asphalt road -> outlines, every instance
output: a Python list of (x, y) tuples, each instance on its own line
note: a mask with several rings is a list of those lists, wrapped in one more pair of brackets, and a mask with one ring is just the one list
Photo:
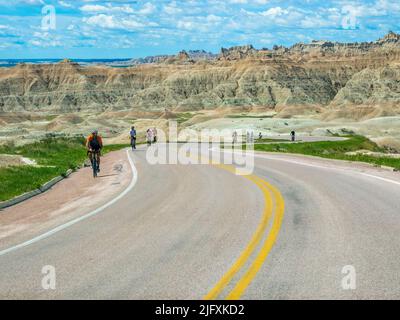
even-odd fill
[[(7, 299), (216, 299), (226, 298), (239, 299), (369, 299), (400, 298), (400, 174), (366, 166), (286, 155), (260, 155), (256, 157), (254, 174), (246, 177), (234, 175), (230, 166), (200, 165), (149, 165), (146, 161), (144, 149), (131, 154), (137, 172), (125, 194), (104, 209), (55, 233), (40, 237), (22, 247), (0, 247), (0, 299)], [(56, 290), (44, 290), (42, 268), (49, 265), (55, 268)], [(344, 266), (351, 266), (353, 283), (354, 287), (343, 286)]]

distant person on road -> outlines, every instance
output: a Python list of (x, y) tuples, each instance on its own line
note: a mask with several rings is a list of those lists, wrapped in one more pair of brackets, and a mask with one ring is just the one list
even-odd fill
[(291, 138), (291, 141), (294, 142), (296, 141), (296, 133), (293, 129), (293, 132), (292, 130), (290, 134)]
[(261, 132), (259, 132), (259, 140), (262, 140), (263, 137)]
[(152, 129), (149, 128), (146, 132), (146, 137), (147, 145), (150, 146), (151, 146), (151, 145), (153, 141), (153, 133)]
[(237, 139), (238, 135), (236, 130), (235, 130), (232, 135), (232, 139), (234, 145), (235, 144), (237, 143)]
[(88, 155), (91, 163), (93, 163), (93, 156), (95, 156), (97, 161), (98, 167), (98, 172), (100, 172), (100, 161), (101, 151), (103, 147), (103, 144), (102, 137), (99, 135), (97, 130), (94, 130), (91, 135), (89, 135), (86, 141), (86, 146)]
[(153, 143), (156, 143), (157, 141), (157, 129), (154, 127), (152, 131), (153, 135)]
[(137, 134), (136, 130), (134, 126), (132, 126), (130, 133), (130, 137), (132, 150), (135, 150), (136, 148), (136, 144)]

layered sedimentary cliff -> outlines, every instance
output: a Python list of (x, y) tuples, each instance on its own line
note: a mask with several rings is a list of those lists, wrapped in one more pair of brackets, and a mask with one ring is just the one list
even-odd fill
[(67, 60), (57, 64), (37, 65), (22, 64), (12, 68), (0, 68), (0, 112), (39, 111), (66, 112), (118, 110), (133, 109), (150, 111), (155, 110), (185, 110), (214, 109), (222, 106), (237, 107), (248, 106), (266, 108), (307, 105), (327, 106), (389, 104), (400, 102), (400, 36), (390, 32), (386, 37), (374, 42), (345, 44), (322, 41), (315, 41), (310, 44), (297, 44), (290, 48), (276, 47), (269, 49), (258, 50), (250, 46), (235, 47), (221, 50), (221, 54), (217, 57), (200, 52), (196, 56), (192, 53), (182, 52), (175, 57), (167, 56), (157, 58), (155, 63), (141, 64), (130, 68), (84, 67)]

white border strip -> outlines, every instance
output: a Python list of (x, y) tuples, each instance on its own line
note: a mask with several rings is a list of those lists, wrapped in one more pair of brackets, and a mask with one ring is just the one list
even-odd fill
[(287, 159), (275, 157), (268, 157), (268, 155), (265, 155), (255, 154), (255, 157), (278, 161), (282, 161), (294, 164), (299, 165), (318, 168), (322, 169), (333, 170), (337, 170), (343, 172), (352, 173), (361, 175), (383, 181), (389, 183), (400, 185), (400, 182), (386, 178), (362, 172), (348, 168), (331, 167), (320, 165), (301, 162), (294, 160)]
[(127, 155), (130, 165), (132, 169), (132, 179), (130, 184), (122, 193), (112, 200), (104, 205), (93, 211), (81, 217), (75, 219), (59, 226), (51, 230), (32, 239), (27, 241), (4, 250), (0, 251), (0, 257), (6, 254), (28, 246), (38, 242), (51, 236), (76, 224), (80, 222), (98, 214), (118, 201), (122, 198), (134, 188), (137, 182), (138, 178), (138, 173), (136, 168), (129, 154), (129, 150), (127, 150)]
[[(279, 154), (275, 155), (270, 155), (267, 153), (265, 154), (255, 153), (252, 155), (256, 158), (259, 158), (276, 161), (281, 161), (298, 165), (317, 168), (321, 169), (337, 171), (348, 173), (358, 174), (367, 177), (379, 180), (385, 182), (394, 184), (400, 186), (400, 182), (395, 180), (390, 179), (379, 176), (366, 173), (355, 170), (351, 168), (347, 168), (335, 167), (321, 165), (301, 162), (299, 161), (279, 157)], [(234, 152), (226, 150), (220, 150), (225, 153), (231, 152), (238, 154), (235, 150)], [(326, 158), (318, 158), (320, 159), (328, 161), (332, 159)], [(287, 153), (288, 156), (293, 155), (297, 155), (302, 156), (299, 154), (293, 154)], [(215, 150), (214, 148), (210, 148), (211, 151)]]

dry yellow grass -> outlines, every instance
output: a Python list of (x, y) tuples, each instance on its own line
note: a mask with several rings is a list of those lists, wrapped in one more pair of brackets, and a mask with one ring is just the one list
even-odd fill
[(0, 168), (4, 167), (13, 166), (17, 166), (24, 165), (24, 163), (21, 158), (20, 156), (14, 155), (8, 155), (0, 154)]

